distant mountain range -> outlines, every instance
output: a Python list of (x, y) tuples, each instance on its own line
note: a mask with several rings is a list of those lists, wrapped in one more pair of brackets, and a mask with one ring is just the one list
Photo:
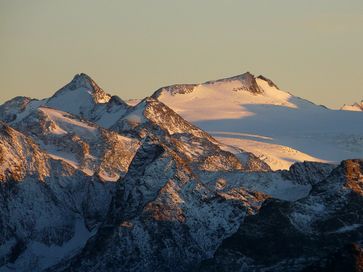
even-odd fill
[(255, 154), (271, 166), (273, 170), (286, 169), (294, 162), (304, 160), (336, 163), (344, 159), (361, 157), (363, 153), (363, 126), (357, 125), (362, 122), (362, 113), (333, 110), (320, 106), (281, 90), (270, 80), (262, 76), (256, 77), (249, 73), (238, 76), (199, 84), (177, 85), (162, 88), (155, 92), (152, 97), (156, 98), (167, 105), (187, 120), (208, 132), (223, 143), (242, 148)]
[(280, 89), (266, 77), (246, 73), (234, 77), (197, 84), (181, 84), (161, 88), (145, 99), (126, 101), (107, 93), (85, 74), (80, 74), (49, 98), (39, 100), (26, 97), (16, 97), (0, 105), (0, 271), (337, 271), (342, 266), (350, 271), (363, 271), (363, 245), (363, 132), (361, 112), (331, 110), (294, 96)]
[(344, 105), (341, 109), (341, 110), (354, 111), (363, 111), (363, 100), (359, 103), (355, 103), (351, 105)]

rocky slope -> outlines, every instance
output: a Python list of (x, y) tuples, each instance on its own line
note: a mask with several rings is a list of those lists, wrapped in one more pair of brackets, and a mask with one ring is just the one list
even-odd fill
[(119, 188), (115, 196), (113, 206), (108, 216), (109, 220), (101, 228), (97, 235), (90, 240), (82, 253), (63, 266), (58, 267), (57, 271), (71, 268), (80, 271), (89, 271), (93, 269), (112, 271), (190, 271), (194, 264), (211, 255), (221, 240), (234, 232), (245, 215), (249, 210), (252, 214), (267, 196), (259, 193), (254, 193), (241, 189), (232, 197), (228, 193), (220, 194), (205, 187), (198, 177), (190, 168), (186, 167), (187, 163), (173, 151), (160, 142), (147, 138), (137, 153), (123, 182), (119, 184)]
[[(57, 262), (62, 258), (73, 254), (82, 247), (90, 235), (105, 218), (114, 188), (114, 184), (106, 184), (94, 177), (89, 177), (63, 161), (53, 159), (41, 150), (32, 140), (1, 122), (0, 133), (1, 166), (0, 171), (0, 205), (1, 209), (0, 218), (0, 271), (15, 270), (19, 271), (40, 270)], [(54, 249), (55, 254), (48, 254)]]
[[(361, 249), (363, 238), (363, 226), (362, 222), (363, 211), (361, 207), (363, 203), (363, 160), (349, 160), (343, 162), (325, 179), (315, 185), (307, 197), (295, 202), (289, 202), (271, 199), (264, 203), (258, 214), (246, 218), (244, 222), (236, 233), (223, 241), (213, 259), (206, 261), (201, 265), (200, 270), (205, 271), (234, 271), (238, 270), (253, 271), (303, 271), (324, 271), (362, 271), (362, 258)], [(340, 260), (334, 260), (332, 256), (340, 256)], [(263, 252), (270, 252), (264, 255)]]
[(35, 110), (31, 114), (15, 124), (15, 127), (35, 140), (48, 154), (54, 158), (61, 159), (90, 175), (96, 174), (104, 180), (109, 181), (116, 181), (126, 173), (129, 165), (139, 145), (138, 140), (122, 136), (116, 133), (103, 128), (93, 123), (83, 120), (76, 116), (54, 109), (42, 106)]
[[(123, 182), (118, 189), (108, 216), (109, 220), (101, 227), (99, 232), (90, 240), (82, 252), (73, 258), (51, 268), (52, 271), (62, 271), (70, 269), (81, 271), (105, 270), (110, 271), (190, 271), (198, 268), (198, 263), (212, 256), (219, 244), (227, 237), (234, 233), (240, 224), (244, 225), (244, 219), (259, 213), (259, 209), (262, 202), (270, 198), (266, 194), (251, 191), (240, 185), (227, 186), (221, 183), (215, 188), (208, 187), (194, 171), (185, 167), (186, 162), (168, 147), (147, 137), (144, 143), (137, 153)], [(267, 177), (268, 173), (261, 173)], [(295, 178), (300, 174), (295, 173)]]

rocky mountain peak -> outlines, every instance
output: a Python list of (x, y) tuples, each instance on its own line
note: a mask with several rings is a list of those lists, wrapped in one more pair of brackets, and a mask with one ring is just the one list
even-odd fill
[(191, 93), (197, 85), (198, 84), (174, 84), (174, 85), (163, 87), (154, 92), (154, 93), (151, 97), (156, 99), (160, 96), (162, 92), (166, 92), (174, 96), (174, 95), (179, 94), (184, 94)]
[(341, 110), (354, 111), (363, 111), (363, 100), (360, 102), (358, 102), (351, 105), (343, 105), (341, 108)]
[(94, 102), (97, 103), (106, 103), (111, 99), (111, 95), (107, 94), (104, 90), (97, 85), (97, 84), (91, 77), (84, 73), (79, 73), (81, 74), (76, 74), (70, 82), (55, 93), (50, 99), (50, 101), (54, 98), (59, 96), (64, 95), (69, 92), (74, 92), (79, 91), (86, 92), (90, 95), (92, 96)]
[(176, 84), (164, 87), (161, 88), (154, 92), (151, 97), (157, 99), (164, 93), (173, 96), (180, 94), (189, 94), (194, 92), (198, 92), (198, 88), (203, 86), (208, 88), (212, 85), (222, 86), (225, 85), (225, 88), (221, 88), (238, 92), (239, 91), (247, 91), (253, 94), (261, 94), (265, 92), (258, 84), (256, 79), (261, 79), (265, 81), (272, 87), (272, 86), (278, 89), (276, 85), (270, 80), (262, 76), (256, 77), (249, 72), (247, 72), (236, 76), (234, 76), (216, 80), (209, 81), (199, 84)]
[(264, 92), (262, 88), (257, 84), (256, 77), (252, 74), (250, 72), (246, 72), (246, 73), (235, 76), (217, 80), (213, 81), (208, 81), (204, 83), (205, 85), (229, 83), (234, 83), (232, 82), (239, 81), (241, 86), (237, 86), (231, 90), (236, 91), (248, 91), (254, 94), (261, 94)]
[(102, 90), (97, 84), (91, 77), (84, 73), (80, 73), (75, 75), (69, 84), (70, 85), (69, 88), (72, 89), (82, 88), (82, 87), (88, 90), (97, 91)]

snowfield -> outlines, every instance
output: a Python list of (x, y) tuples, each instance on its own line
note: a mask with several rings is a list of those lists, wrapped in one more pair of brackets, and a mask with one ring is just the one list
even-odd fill
[[(248, 73), (235, 77), (193, 85), (178, 85), (162, 88), (152, 95), (167, 105), (187, 120), (193, 123), (209, 133), (225, 144), (232, 145), (253, 153), (269, 164), (272, 169), (287, 169), (292, 163), (304, 161), (337, 162), (346, 159), (363, 157), (363, 128), (361, 124), (363, 120), (363, 112), (354, 112), (329, 109), (323, 106), (319, 106), (281, 90), (269, 80), (263, 77), (256, 77)], [(188, 92), (184, 89), (188, 86)]]
[(248, 134), (237, 134), (237, 138), (235, 133), (219, 132), (210, 132), (217, 140), (227, 145), (238, 147), (248, 152), (252, 153), (264, 161), (270, 166), (272, 170), (287, 169), (290, 167), (293, 162), (311, 161), (322, 162), (328, 162), (301, 152), (297, 150), (287, 146), (267, 142), (263, 142), (263, 139), (268, 139), (272, 142), (272, 138), (265, 137), (256, 135), (252, 136)]

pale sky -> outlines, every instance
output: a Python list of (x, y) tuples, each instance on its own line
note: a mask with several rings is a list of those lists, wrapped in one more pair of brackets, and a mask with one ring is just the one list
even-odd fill
[(296, 95), (330, 107), (340, 107), (343, 103), (350, 104), (363, 99), (363, 0), (357, 0), (222, 0), (132, 0), (128, 1), (116, 0), (60, 0), (56, 1), (42, 0), (0, 0), (0, 103), (18, 95), (40, 98), (48, 97), (71, 80), (75, 73), (84, 72), (91, 76), (103, 89), (122, 98), (139, 98), (149, 95), (159, 87), (179, 83), (196, 83), (241, 74), (248, 71), (256, 75), (262, 74), (271, 79), (280, 87)]

